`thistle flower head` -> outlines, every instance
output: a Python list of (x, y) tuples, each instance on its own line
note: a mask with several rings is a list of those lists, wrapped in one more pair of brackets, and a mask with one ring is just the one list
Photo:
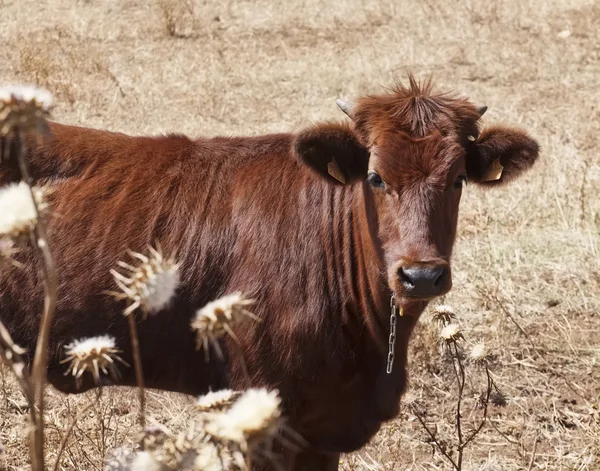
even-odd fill
[(437, 323), (442, 327), (452, 323), (456, 318), (455, 312), (451, 306), (447, 305), (440, 305), (435, 308), (432, 318), (432, 321)]
[(189, 468), (181, 465), (188, 462), (190, 458), (194, 456), (194, 445), (190, 439), (186, 434), (173, 435), (166, 431), (155, 427), (153, 428), (147, 428), (142, 439), (142, 449), (148, 453), (154, 462), (158, 463), (162, 467), (158, 469), (172, 470), (184, 468), (184, 470)]
[(211, 471), (222, 471), (231, 469), (231, 457), (227, 454), (226, 449), (221, 449), (211, 442), (205, 442), (198, 446), (195, 450), (196, 455), (194, 460), (193, 467), (194, 470)]
[(17, 128), (23, 131), (28, 131), (38, 129), (43, 126), (48, 115), (52, 102), (52, 96), (48, 91), (31, 86), (15, 86), (0, 87), (0, 136), (7, 136)]
[(473, 346), (469, 355), (469, 359), (474, 363), (479, 363), (481, 364), (486, 363), (490, 356), (490, 352), (487, 346), (484, 342), (478, 342)]
[(99, 384), (100, 378), (100, 372), (106, 374), (110, 374), (113, 379), (118, 379), (118, 372), (115, 361), (119, 362), (126, 366), (130, 366), (117, 355), (121, 352), (116, 346), (115, 339), (109, 336), (100, 336), (81, 340), (77, 340), (65, 346), (67, 356), (60, 363), (70, 363), (69, 367), (64, 375), (72, 374), (76, 379), (79, 382), (82, 375), (87, 371), (91, 372), (96, 383)]
[(171, 301), (179, 284), (178, 264), (170, 259), (165, 259), (159, 249), (148, 247), (149, 251), (148, 256), (135, 252), (129, 251), (130, 256), (140, 262), (136, 267), (121, 261), (117, 264), (126, 271), (125, 275), (113, 269), (111, 273), (122, 292), (110, 292), (116, 299), (128, 299), (130, 304), (123, 313), (127, 316), (140, 307), (145, 314), (156, 313), (167, 307)]
[(197, 337), (198, 349), (202, 344), (207, 355), (208, 353), (209, 340), (220, 355), (220, 349), (217, 340), (227, 334), (235, 338), (232, 327), (244, 319), (248, 317), (254, 320), (260, 320), (245, 307), (255, 302), (254, 301), (246, 299), (239, 293), (233, 293), (222, 297), (209, 303), (197, 312), (191, 323), (191, 328), (197, 331)]
[(139, 451), (135, 456), (131, 465), (129, 469), (131, 471), (163, 471), (163, 466), (155, 460), (151, 454), (145, 451)]
[(452, 323), (447, 325), (441, 330), (440, 335), (440, 339), (447, 343), (457, 342), (456, 341), (464, 339), (462, 332), (457, 324)]
[(205, 412), (218, 411), (229, 408), (239, 396), (239, 393), (232, 390), (226, 389), (208, 393), (199, 397), (194, 406), (201, 412)]
[(238, 443), (244, 450), (256, 443), (275, 434), (281, 423), (280, 399), (277, 391), (268, 391), (264, 389), (249, 389), (241, 396), (227, 412), (215, 415), (212, 421), (208, 424), (206, 429), (208, 433), (220, 439)]
[(24, 181), (17, 184), (10, 184), (0, 189), (0, 237), (10, 238), (12, 240), (18, 240), (29, 235), (34, 228), (37, 222), (38, 212), (45, 213), (48, 207), (45, 201), (44, 196), (47, 191), (43, 188), (37, 188), (31, 189)]

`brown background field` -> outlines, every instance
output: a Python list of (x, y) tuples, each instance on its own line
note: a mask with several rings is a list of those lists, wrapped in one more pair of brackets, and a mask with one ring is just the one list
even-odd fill
[[(455, 257), (454, 290), (442, 301), (455, 307), (468, 344), (482, 339), (495, 344), (494, 376), (508, 403), (490, 408), (490, 423), (466, 451), (466, 470), (600, 470), (599, 360), (600, 270), (600, 142), (600, 4), (590, 0), (475, 1), (458, 2), (427, 0), (266, 1), (86, 0), (0, 0), (0, 82), (34, 82), (49, 89), (56, 98), (55, 119), (62, 122), (139, 134), (182, 132), (190, 135), (255, 134), (298, 129), (316, 120), (343, 119), (333, 100), (382, 90), (411, 71), (422, 78), (432, 74), (440, 90), (453, 90), (489, 107), (485, 123), (505, 122), (526, 127), (542, 144), (541, 160), (532, 172), (510, 187), (485, 193), (470, 185), (464, 194)], [(77, 427), (59, 469), (98, 470), (108, 448), (136, 441), (136, 400), (132, 391), (111, 390)], [(453, 440), (453, 378), (425, 316), (411, 345), (411, 397), (426, 406), (429, 424), (437, 423), (441, 439)], [(408, 413), (384, 427), (365, 450), (343, 458), (343, 469), (437, 470), (450, 469), (428, 443), (417, 421)], [(6, 447), (0, 458), (0, 469), (16, 469), (27, 464), (24, 401), (7, 370), (0, 377), (0, 442)], [(48, 389), (48, 456), (52, 462), (64, 427), (91, 396), (67, 397)], [(152, 418), (173, 428), (180, 427), (192, 398), (151, 391)], [(465, 421), (481, 413), (473, 407), (482, 378), (472, 371)]]

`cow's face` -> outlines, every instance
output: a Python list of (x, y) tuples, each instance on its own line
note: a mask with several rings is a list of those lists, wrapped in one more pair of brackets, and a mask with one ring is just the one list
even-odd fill
[(477, 107), (466, 100), (452, 98), (447, 95), (431, 95), (429, 85), (421, 87), (412, 80), (410, 88), (399, 87), (388, 95), (363, 98), (353, 106), (338, 100), (339, 105), (354, 122), (351, 126), (329, 124), (316, 126), (299, 134), (294, 149), (301, 159), (324, 176), (333, 184), (346, 184), (362, 180), (366, 198), (383, 252), (390, 289), (404, 300), (426, 300), (446, 293), (452, 285), (450, 260), (455, 237), (459, 204), (464, 185), (468, 182), (491, 186), (503, 183), (517, 176), (534, 163), (538, 154), (538, 144), (523, 132), (512, 128), (494, 127), (479, 132), (479, 121), (486, 107)]

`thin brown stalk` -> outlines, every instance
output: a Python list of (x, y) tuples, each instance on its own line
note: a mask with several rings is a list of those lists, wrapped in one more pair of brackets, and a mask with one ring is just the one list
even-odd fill
[(530, 460), (527, 469), (527, 471), (531, 471), (532, 468), (535, 460), (537, 445), (539, 440), (539, 436), (538, 434), (535, 438)]
[(463, 449), (464, 449), (462, 429), (462, 420), (461, 413), (463, 396), (465, 381), (465, 372), (459, 355), (457, 343), (454, 340), (449, 348), (452, 353), (452, 346), (454, 346), (453, 363), (453, 367), (456, 375), (458, 387), (457, 402), (455, 414), (456, 426), (458, 442), (457, 448), (458, 452), (456, 467), (458, 470), (462, 469)]
[(487, 421), (487, 417), (490, 397), (494, 386), (493, 380), (491, 376), (487, 365), (484, 365), (486, 375), (487, 379), (487, 386), (485, 396), (483, 403), (483, 415), (482, 419), (477, 427), (472, 432), (464, 441), (462, 445), (463, 450), (476, 436), (481, 430)]
[(140, 406), (139, 417), (139, 421), (141, 428), (145, 427), (145, 391), (142, 364), (136, 323), (134, 313), (130, 313), (127, 317), (128, 318), (131, 341), (135, 373), (138, 390)]
[(66, 447), (68, 440), (72, 431), (76, 424), (90, 409), (96, 405), (101, 397), (102, 393), (102, 388), (97, 389), (95, 398), (80, 411), (78, 413), (74, 418), (65, 432), (61, 441), (59, 449), (56, 460), (54, 464), (53, 471), (58, 471), (62, 455)]
[(34, 246), (40, 257), (44, 291), (44, 309), (42, 314), (32, 369), (31, 380), (34, 391), (35, 405), (32, 409), (32, 418), (33, 422), (30, 434), (32, 457), (32, 471), (44, 471), (44, 392), (47, 376), (48, 347), (50, 331), (58, 294), (58, 278), (54, 261), (48, 245), (47, 233), (45, 223), (40, 213), (32, 187), (32, 182), (26, 159), (26, 148), (25, 137), (17, 132), (17, 138), (20, 144), (20, 148), (17, 157), (22, 179), (29, 187), (37, 218), (37, 223), (34, 230)]
[(437, 446), (438, 449), (443, 455), (452, 465), (454, 469), (458, 470), (460, 469), (457, 464), (449, 453), (445, 449), (445, 447), (440, 444), (436, 436), (430, 429), (422, 418), (419, 413), (414, 413), (415, 416), (421, 425), (430, 437), (432, 443)]

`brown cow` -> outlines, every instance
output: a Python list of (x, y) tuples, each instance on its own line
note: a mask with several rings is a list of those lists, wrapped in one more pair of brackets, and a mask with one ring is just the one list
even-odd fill
[[(290, 425), (306, 439), (311, 447), (289, 459), (288, 470), (336, 470), (340, 453), (359, 449), (378, 431), (382, 423), (396, 416), (406, 381), (407, 343), (416, 321), (430, 299), (447, 292), (451, 286), (450, 262), (462, 189), (466, 181), (493, 187), (515, 178), (537, 160), (538, 144), (520, 130), (494, 126), (479, 132), (479, 120), (485, 109), (447, 94), (434, 94), (429, 84), (419, 85), (411, 78), (409, 87), (398, 86), (386, 95), (363, 97), (354, 106), (338, 102), (351, 119), (351, 124), (317, 124), (298, 133), (248, 137), (220, 137), (191, 140), (183, 136), (137, 137), (52, 123), (50, 136), (32, 150), (29, 159), (35, 181), (53, 186), (50, 238), (60, 275), (60, 296), (51, 338), (49, 380), (61, 391), (76, 392), (72, 378), (64, 376), (63, 346), (74, 339), (108, 333), (114, 336), (131, 364), (127, 325), (122, 313), (125, 305), (102, 293), (115, 287), (109, 271), (129, 248), (139, 251), (158, 240), (167, 253), (177, 250), (183, 281), (171, 308), (138, 323), (144, 372), (149, 387), (194, 394), (229, 386), (237, 389), (246, 385), (232, 345), (223, 345), (227, 360), (206, 362), (190, 328), (190, 318), (200, 306), (226, 293), (240, 291), (257, 301), (252, 311), (264, 321), (237, 330), (253, 385), (279, 389)], [(4, 262), (0, 275), (0, 316), (18, 343), (33, 351), (43, 299), (43, 291), (32, 253), (24, 250), (17, 258), (27, 267), (19, 270)], [(391, 294), (406, 312), (398, 320), (394, 370), (386, 374)], [(122, 384), (134, 385), (133, 371), (123, 371)], [(14, 177), (6, 168), (0, 171), (2, 185)]]

